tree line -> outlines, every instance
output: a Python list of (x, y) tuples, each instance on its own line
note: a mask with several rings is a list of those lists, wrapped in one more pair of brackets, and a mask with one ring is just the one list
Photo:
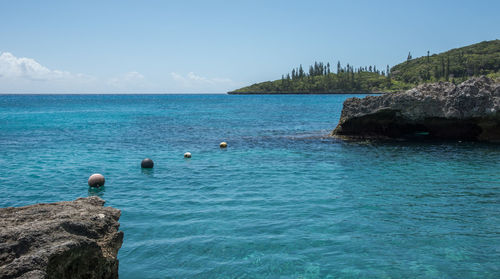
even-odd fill
[(385, 69), (378, 69), (375, 65), (356, 67), (349, 63), (342, 65), (340, 61), (335, 64), (315, 62), (305, 70), (302, 65), (294, 68), (289, 73), (285, 74), (278, 80), (258, 83), (233, 91), (237, 93), (362, 93), (399, 91), (411, 88), (418, 84), (437, 81), (449, 81), (457, 83), (475, 75), (488, 75), (493, 78), (500, 77), (500, 40), (492, 40), (456, 49), (439, 54), (430, 55), (428, 50), (426, 56), (414, 58), (409, 51), (406, 61), (391, 68), (388, 64)]

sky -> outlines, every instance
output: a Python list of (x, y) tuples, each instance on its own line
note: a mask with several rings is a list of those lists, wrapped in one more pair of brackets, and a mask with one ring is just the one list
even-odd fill
[(306, 1), (278, 0), (218, 1), (185, 0), (179, 1), (128, 0), (112, 1), (74, 0), (54, 1), (0, 0), (0, 93), (222, 93), (258, 82), (277, 79), (302, 63), (306, 68), (315, 61), (349, 64), (356, 66), (376, 65), (380, 69), (397, 64), (405, 60), (410, 51), (414, 58), (430, 53), (436, 53), (486, 40), (500, 39), (500, 0), (452, 1), (427, 0), (411, 1), (334, 1), (310, 0)]

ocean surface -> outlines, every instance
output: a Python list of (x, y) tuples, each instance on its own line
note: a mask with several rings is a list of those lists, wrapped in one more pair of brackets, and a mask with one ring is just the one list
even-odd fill
[[(500, 145), (465, 142), (347, 142), (325, 137), (337, 124), (344, 99), (354, 95), (264, 96), (194, 95), (0, 95), (0, 207), (69, 200), (96, 194), (105, 199), (107, 205), (122, 209), (121, 228), (126, 235), (118, 256), (120, 261), (120, 278), (495, 278), (500, 278)], [(106, 185), (100, 190), (89, 189), (87, 182), (89, 175), (97, 172), (106, 176)], [(156, 162), (153, 170), (141, 170), (140, 161), (148, 156)], [(226, 151), (218, 148), (221, 141), (229, 143)], [(183, 159), (183, 153), (192, 152), (192, 159)]]

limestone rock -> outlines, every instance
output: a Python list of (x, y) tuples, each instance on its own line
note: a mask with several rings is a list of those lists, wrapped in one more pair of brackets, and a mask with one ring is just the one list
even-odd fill
[(370, 138), (397, 138), (412, 137), (416, 135), (424, 135), (429, 138), (446, 139), (456, 139), (494, 141), (500, 141), (500, 85), (485, 76), (470, 79), (458, 85), (447, 82), (441, 82), (430, 84), (424, 84), (405, 92), (375, 96), (368, 96), (362, 99), (356, 98), (350, 98), (345, 101), (339, 123), (332, 134), (339, 136)]
[(109, 207), (103, 207), (105, 201), (98, 197), (90, 197), (86, 198), (80, 198), (74, 201), (40, 204), (14, 208), (0, 208), (0, 279), (15, 278), (118, 278), (118, 265), (117, 254), (123, 240), (123, 232), (119, 231), (119, 224), (120, 210)]

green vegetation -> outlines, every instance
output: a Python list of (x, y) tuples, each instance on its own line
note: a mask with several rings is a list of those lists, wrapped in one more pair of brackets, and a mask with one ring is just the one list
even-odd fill
[(259, 83), (246, 87), (242, 88), (230, 93), (264, 93), (268, 94), (285, 93), (299, 93), (303, 94), (316, 93), (330, 93), (385, 92), (405, 89), (410, 87), (406, 84), (390, 78), (390, 75), (386, 75), (385, 72), (381, 72), (373, 66), (355, 69), (350, 64), (342, 68), (339, 61), (338, 66), (337, 73), (332, 73), (327, 63), (326, 67), (321, 63), (317, 63), (309, 69), (309, 73), (305, 73), (301, 67), (292, 70), (292, 75), (288, 74), (279, 80)]
[(336, 71), (331, 70), (330, 64), (315, 62), (306, 73), (301, 66), (292, 70), (291, 74), (286, 74), (279, 80), (257, 83), (228, 93), (237, 94), (283, 94), (290, 93), (307, 94), (330, 93), (360, 93), (393, 92), (408, 89), (422, 83), (440, 81), (461, 82), (472, 76), (485, 75), (494, 78), (500, 78), (500, 40), (493, 40), (455, 49), (439, 54), (430, 55), (429, 50), (426, 56), (413, 59), (411, 53), (408, 52), (407, 61), (381, 71), (374, 66), (355, 68), (348, 64), (343, 67), (339, 61), (336, 66)]
[(472, 76), (483, 75), (494, 75), (500, 71), (500, 40), (494, 40), (492, 41), (487, 41), (460, 48), (450, 50), (440, 54), (429, 55), (414, 59), (410, 59), (403, 63), (394, 66), (391, 70), (393, 78), (407, 83), (418, 84), (425, 82), (433, 82), (442, 80), (449, 81), (460, 82), (465, 80)]

